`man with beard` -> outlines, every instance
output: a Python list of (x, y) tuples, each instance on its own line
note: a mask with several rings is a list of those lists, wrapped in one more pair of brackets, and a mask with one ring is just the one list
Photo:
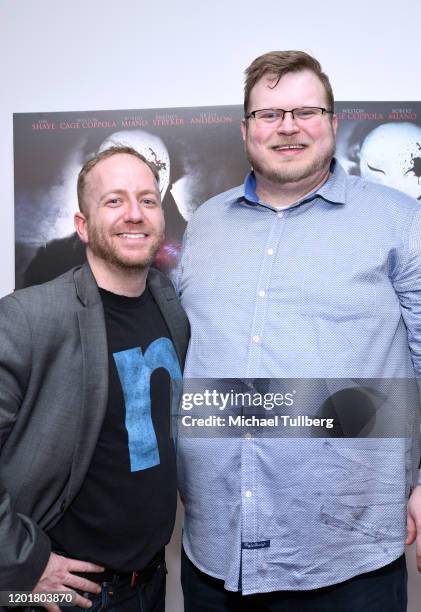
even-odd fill
[(48, 283), (16, 292), (0, 301), (0, 434), (1, 450), (0, 591), (33, 591), (27, 602), (58, 611), (57, 592), (73, 593), (75, 607), (111, 607), (119, 610), (164, 611), (165, 577), (164, 547), (170, 538), (175, 518), (176, 497), (175, 454), (170, 428), (171, 378), (174, 382), (172, 398), (175, 407), (180, 391), (182, 366), (187, 345), (188, 323), (168, 280), (150, 266), (164, 238), (164, 223), (156, 167), (130, 147), (111, 147), (84, 164), (78, 179), (79, 212), (75, 215), (75, 229), (86, 247), (87, 263)]
[[(211, 199), (198, 209), (187, 227), (179, 272), (179, 291), (193, 331), (186, 364), (186, 378), (241, 379), (253, 389), (268, 390), (291, 378), (294, 406), (276, 414), (308, 415), (307, 410), (330, 410), (335, 418), (335, 435), (284, 431), (268, 436), (254, 428), (223, 439), (179, 437), (179, 472), (185, 508), (182, 580), (187, 612), (234, 611), (287, 611), (396, 612), (406, 610), (406, 569), (403, 555), (406, 508), (409, 489), (417, 481), (405, 482), (411, 451), (396, 431), (387, 439), (355, 439), (368, 428), (374, 411), (352, 378), (414, 381), (421, 373), (421, 205), (395, 190), (346, 175), (334, 157), (337, 122), (331, 85), (316, 59), (300, 51), (274, 52), (258, 57), (247, 69), (242, 134), (252, 169), (244, 184)], [(408, 505), (408, 544), (417, 537), (417, 560), (421, 570), (421, 486), (415, 486)], [(325, 403), (302, 399), (313, 387), (319, 389), (332, 378), (338, 392), (327, 395)], [(369, 408), (358, 412), (358, 429), (352, 413), (363, 404)]]

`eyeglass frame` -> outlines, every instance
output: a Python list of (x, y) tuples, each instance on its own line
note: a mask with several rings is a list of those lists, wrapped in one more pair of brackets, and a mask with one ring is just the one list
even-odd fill
[[(284, 121), (286, 113), (291, 113), (293, 121), (297, 120), (294, 114), (295, 111), (307, 109), (316, 109), (321, 111), (320, 118), (324, 114), (334, 114), (334, 111), (321, 107), (307, 106), (309, 107), (299, 107), (289, 110), (278, 108), (269, 108), (259, 109), (251, 112), (245, 115), (246, 120), (252, 118), (256, 120), (256, 113), (264, 111), (282, 111), (282, 117), (277, 118), (282, 122)], [(274, 124), (277, 122), (275, 121), (272, 123)]]

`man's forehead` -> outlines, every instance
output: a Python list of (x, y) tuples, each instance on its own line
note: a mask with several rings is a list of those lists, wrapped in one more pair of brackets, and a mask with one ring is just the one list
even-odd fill
[(90, 174), (100, 174), (115, 173), (118, 171), (129, 169), (130, 170), (140, 170), (149, 171), (153, 177), (152, 172), (145, 162), (134, 155), (126, 153), (117, 153), (115, 154), (100, 160), (92, 169)]
[(290, 71), (284, 74), (280, 78), (278, 74), (270, 72), (265, 73), (257, 82), (251, 91), (251, 97), (254, 94), (279, 94), (287, 97), (294, 94), (303, 96), (307, 94), (326, 97), (325, 87), (317, 75), (312, 71), (308, 69), (294, 71)]
[(117, 154), (99, 161), (86, 176), (85, 183), (87, 190), (95, 190), (106, 185), (112, 184), (117, 188), (122, 188), (129, 185), (133, 186), (136, 185), (156, 191), (159, 191), (156, 179), (152, 171), (147, 164), (133, 155), (125, 154)]

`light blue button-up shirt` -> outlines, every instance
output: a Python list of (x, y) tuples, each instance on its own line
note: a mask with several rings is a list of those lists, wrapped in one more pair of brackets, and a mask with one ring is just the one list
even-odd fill
[[(253, 174), (242, 185), (211, 199), (198, 209), (187, 227), (178, 278), (180, 295), (191, 324), (192, 336), (184, 374), (189, 378), (413, 378), (421, 375), (421, 205), (402, 193), (346, 174), (335, 161), (328, 181), (313, 194), (281, 211), (257, 199)], [(178, 451), (181, 494), (185, 502), (184, 548), (198, 569), (223, 580), (228, 591), (242, 589), (244, 594), (285, 589), (297, 590), (319, 588), (385, 565), (402, 554), (405, 529), (405, 506), (411, 477), (413, 449), (403, 439), (264, 439), (260, 438), (202, 439), (180, 438)]]

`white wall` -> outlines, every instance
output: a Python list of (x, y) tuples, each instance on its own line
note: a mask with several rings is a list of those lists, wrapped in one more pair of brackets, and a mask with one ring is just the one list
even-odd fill
[[(243, 70), (255, 56), (272, 49), (302, 49), (315, 55), (330, 76), (337, 100), (421, 100), (421, 80), (419, 52), (421, 4), (415, 0), (401, 0), (397, 3), (380, 0), (356, 0), (345, 2), (329, 0), (292, 2), (247, 0), (214, 0), (208, 3), (190, 0), (157, 0), (150, 2), (134, 0), (0, 0), (0, 225), (2, 229), (0, 244), (0, 296), (10, 292), (14, 284), (13, 181), (12, 112), (91, 110), (229, 104), (241, 103)], [(412, 610), (419, 609), (412, 595)], [(178, 612), (175, 603), (169, 612)], [(421, 587), (418, 581), (418, 595), (420, 601)], [(410, 585), (421, 579), (414, 576)]]
[(13, 289), (13, 181), (12, 112), (89, 110), (229, 104), (241, 103), (243, 71), (253, 58), (267, 50), (295, 48), (305, 50), (317, 56), (330, 76), (338, 100), (421, 100), (421, 86), (418, 51), (420, 31), (421, 3), (411, 0), (390, 3), (386, 0), (355, 0), (351, 2), (303, 0), (299, 3), (268, 0), (263, 3), (256, 0), (214, 0), (208, 3), (190, 0), (108, 0), (0, 0), (0, 161), (0, 223), (2, 228), (0, 296)]

